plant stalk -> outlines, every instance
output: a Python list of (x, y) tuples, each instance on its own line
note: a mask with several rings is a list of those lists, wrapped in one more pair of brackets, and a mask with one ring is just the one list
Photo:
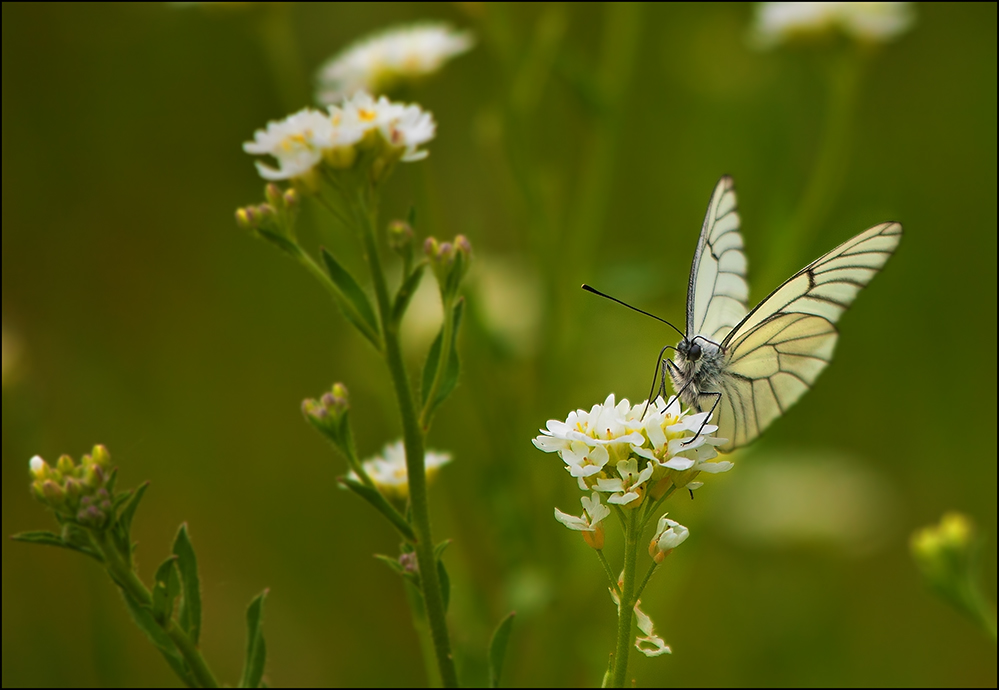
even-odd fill
[(620, 599), (617, 642), (614, 659), (613, 688), (624, 688), (626, 683), (628, 663), (632, 637), (632, 628), (634, 616), (636, 567), (639, 530), (636, 510), (629, 510), (626, 520), (624, 570)]
[(396, 326), (393, 322), (391, 305), (386, 278), (382, 267), (375, 236), (376, 220), (374, 205), (361, 198), (359, 211), (365, 252), (372, 276), (384, 336), (385, 356), (398, 402), (402, 420), (413, 528), (417, 537), (416, 550), (427, 618), (443, 685), (449, 688), (458, 686), (457, 672), (451, 651), (442, 591), (438, 572), (431, 527), (424, 452), (424, 440), (401, 350)]

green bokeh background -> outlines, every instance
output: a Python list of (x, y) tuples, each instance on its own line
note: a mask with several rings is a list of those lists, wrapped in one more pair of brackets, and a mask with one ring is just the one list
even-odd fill
[[(451, 624), (465, 681), (484, 682), (484, 651), (493, 625), (511, 608), (519, 612), (505, 679), (511, 685), (591, 685), (598, 682), (614, 637), (614, 613), (599, 565), (582, 541), (552, 520), (552, 506), (573, 511), (579, 495), (557, 457), (540, 454), (529, 442), (546, 420), (603, 400), (607, 392), (643, 400), (656, 351), (674, 338), (666, 328), (575, 289), (583, 280), (680, 322), (687, 270), (709, 191), (722, 172), (738, 183), (754, 300), (770, 291), (755, 267), (768, 267), (777, 226), (789, 218), (812, 172), (829, 108), (823, 69), (842, 46), (760, 53), (747, 48), (748, 5), (684, 5), (643, 7), (634, 76), (618, 103), (621, 134), (602, 180), (609, 204), (595, 221), (600, 237), (579, 261), (572, 247), (594, 121), (563, 75), (596, 73), (607, 10), (603, 5), (483, 8), (478, 3), (299, 5), (284, 9), (176, 7), (166, 4), (3, 5), (3, 320), (22, 350), (2, 396), (3, 534), (47, 527), (51, 519), (28, 495), (27, 460), (108, 445), (127, 485), (153, 481), (135, 528), (147, 579), (181, 522), (188, 522), (201, 560), (205, 602), (204, 651), (222, 679), (237, 679), (243, 651), (243, 608), (267, 586), (268, 679), (274, 686), (420, 685), (425, 678), (401, 583), (372, 554), (397, 552), (394, 534), (352, 496), (334, 488), (345, 465), (303, 421), (298, 404), (340, 379), (351, 388), (359, 447), (369, 455), (400, 434), (390, 383), (378, 359), (305, 272), (234, 227), (232, 209), (259, 200), (262, 185), (240, 145), (261, 125), (308, 103), (308, 75), (328, 55), (371, 30), (402, 21), (438, 17), (478, 32), (480, 46), (407, 95), (434, 112), (440, 128), (427, 162), (399, 169), (384, 199), (387, 218), (417, 203), (422, 233), (469, 235), (481, 264), (469, 287), (470, 319), (461, 344), (465, 368), (460, 388), (439, 414), (429, 443), (456, 458), (433, 485), (435, 534), (456, 540), (446, 556), (454, 583)], [(996, 598), (996, 5), (919, 5), (917, 27), (867, 61), (841, 189), (780, 270), (786, 274), (876, 221), (900, 220), (907, 232), (897, 255), (844, 319), (836, 361), (810, 394), (725, 475), (711, 477), (695, 501), (676, 500), (670, 511), (693, 532), (644, 596), (643, 605), (675, 652), (672, 657), (632, 660), (639, 686), (996, 685), (996, 648), (978, 630), (926, 591), (908, 558), (908, 534), (957, 508), (981, 526), (984, 592)], [(174, 679), (151, 645), (134, 629), (112, 585), (95, 565), (71, 554), (3, 541), (3, 686), (167, 686)], [(564, 20), (565, 33), (534, 109), (524, 117), (530, 175), (561, 222), (558, 238), (536, 238), (538, 219), (510, 185), (503, 114), (512, 87), (494, 38), (507, 36), (513, 60), (529, 59), (529, 37)], [(519, 306), (539, 313), (538, 343), (498, 338), (477, 295), (487, 265), (512, 267)], [(306, 212), (306, 234), (360, 266), (349, 236)], [(819, 531), (752, 527), (772, 506), (798, 503), (789, 523), (801, 526), (824, 504)], [(291, 39), (301, 71), (267, 53), (283, 32)]]

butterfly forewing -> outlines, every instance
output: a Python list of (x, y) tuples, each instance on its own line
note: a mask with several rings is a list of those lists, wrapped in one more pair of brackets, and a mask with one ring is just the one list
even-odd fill
[(721, 396), (714, 421), (719, 425), (718, 437), (730, 439), (720, 450), (731, 451), (752, 441), (806, 392), (831, 359), (838, 335), (834, 325), (859, 292), (883, 266), (901, 240), (902, 228), (898, 223), (884, 223), (869, 229), (846, 242), (795, 274), (748, 314), (724, 339), (725, 363), (719, 382)]
[(688, 290), (686, 333), (688, 337), (700, 334), (718, 344), (745, 317), (747, 310), (748, 288), (745, 278), (747, 265), (740, 230), (740, 223), (732, 178), (725, 176), (718, 182), (710, 201), (692, 264)]

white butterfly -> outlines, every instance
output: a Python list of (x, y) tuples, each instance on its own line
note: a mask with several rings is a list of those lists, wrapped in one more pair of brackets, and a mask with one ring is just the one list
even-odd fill
[(838, 336), (835, 323), (890, 257), (901, 239), (902, 227), (897, 223), (882, 223), (863, 232), (798, 271), (749, 312), (747, 304), (746, 262), (732, 178), (725, 176), (715, 185), (693, 260), (688, 286), (685, 334), (675, 349), (675, 361), (659, 358), (664, 369), (662, 389), (668, 372), (677, 395), (688, 407), (714, 412), (712, 423), (718, 425), (717, 437), (729, 439), (719, 450), (728, 452), (751, 443), (777, 418), (787, 411), (811, 386), (831, 359)]

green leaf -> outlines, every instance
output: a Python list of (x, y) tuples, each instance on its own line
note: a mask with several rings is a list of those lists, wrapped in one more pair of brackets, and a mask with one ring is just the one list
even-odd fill
[(435, 558), (440, 560), (443, 554), (447, 548), (451, 545), (452, 541), (453, 540), (449, 539), (438, 544), (435, 548)]
[(512, 627), (516, 612), (511, 612), (498, 626), (492, 637), (489, 650), (489, 675), (491, 688), (499, 688), (500, 678), (509, 640), (512, 632)]
[(155, 576), (152, 594), (152, 613), (156, 620), (165, 625), (169, 622), (173, 614), (175, 601), (181, 592), (181, 585), (176, 564), (178, 556), (171, 556), (158, 568)]
[[(460, 371), (460, 366), (457, 351), (457, 344), (459, 328), (463, 312), (464, 300), (459, 298), (453, 309), (453, 319), (451, 351), (447, 367), (439, 386), (436, 398), (429, 406), (430, 415), (445, 400), (456, 387)], [(424, 371), (422, 385), (422, 397), (425, 406), (436, 376), (443, 339), (443, 327), (431, 346)]]
[(11, 537), (13, 541), (61, 548), (85, 554), (103, 564), (103, 559), (97, 552), (85, 545), (67, 541), (55, 533), (43, 531), (36, 531), (18, 534)]
[(149, 486), (149, 481), (138, 487), (123, 506), (116, 523), (121, 526), (122, 533), (125, 538), (129, 538), (132, 523), (138, 507), (145, 493)]
[(261, 229), (257, 229), (256, 232), (262, 238), (278, 247), (281, 250), (296, 259), (301, 257), (302, 251), (299, 246), (281, 235), (268, 230)]
[(173, 552), (177, 557), (177, 563), (182, 589), (179, 618), (180, 625), (195, 645), (199, 644), (202, 618), (200, 580), (196, 555), (190, 540), (186, 524), (181, 526), (173, 546)]
[(394, 323), (400, 323), (420, 283), (426, 267), (426, 263), (420, 263), (406, 279), (400, 287), (394, 302), (392, 317)]
[(407, 218), (407, 222), (410, 227), (415, 230), (416, 226), (416, 209), (415, 205), (410, 207)]
[(392, 571), (406, 579), (419, 589), (420, 581), (417, 574), (408, 570), (400, 563), (398, 559), (392, 558), (384, 555), (376, 554), (375, 558), (389, 567)]
[(266, 662), (266, 645), (262, 632), (263, 607), (268, 591), (266, 590), (253, 600), (248, 608), (246, 617), (248, 630), (246, 658), (240, 688), (260, 688)]
[[(342, 309), (346, 318), (371, 340), (371, 334), (378, 334), (379, 330), (374, 310), (367, 295), (353, 277), (326, 249), (322, 249), (321, 254), (329, 276), (351, 308)], [(380, 347), (379, 343), (372, 341), (376, 346)]]
[(122, 594), (127, 608), (136, 625), (143, 631), (160, 652), (175, 673), (190, 687), (198, 687), (181, 655), (168, 635), (158, 623), (149, 608), (144, 607), (132, 598), (126, 591), (122, 590)]
[(445, 615), (449, 609), (450, 597), (450, 591), (451, 587), (450, 578), (442, 560), (437, 560), (437, 565), (438, 575), (440, 582), (442, 596)]
[(349, 489), (367, 502), (391, 522), (404, 539), (415, 543), (416, 537), (409, 523), (403, 517), (385, 498), (381, 493), (352, 478), (342, 477), (338, 479), (339, 483)]

